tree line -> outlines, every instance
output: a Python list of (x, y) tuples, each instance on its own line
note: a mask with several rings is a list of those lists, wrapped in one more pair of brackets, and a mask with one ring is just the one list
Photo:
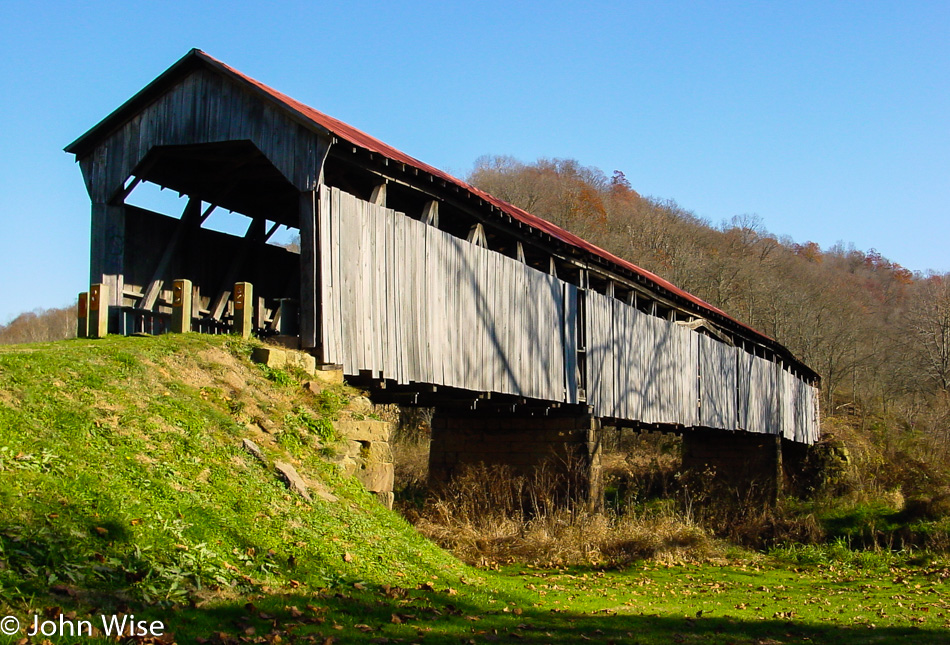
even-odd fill
[(467, 179), (479, 188), (558, 225), (607, 250), (665, 278), (787, 346), (797, 356), (821, 374), (824, 414), (858, 416), (868, 429), (883, 421), (889, 431), (916, 437), (946, 458), (950, 451), (950, 274), (914, 273), (873, 250), (863, 251), (841, 244), (825, 249), (813, 242), (801, 243), (767, 232), (759, 215), (739, 215), (715, 225), (673, 202), (639, 195), (621, 171), (609, 175), (573, 160), (543, 159), (530, 163), (498, 156), (480, 158)]
[(75, 337), (77, 332), (77, 306), (74, 304), (68, 307), (47, 309), (40, 308), (20, 314), (5, 325), (0, 325), (0, 344), (13, 344), (55, 341)]
[[(950, 462), (950, 274), (914, 273), (873, 250), (863, 251), (841, 244), (825, 249), (813, 242), (800, 243), (768, 232), (757, 215), (739, 215), (715, 225), (671, 201), (638, 195), (621, 171), (609, 175), (573, 160), (543, 159), (530, 163), (500, 156), (479, 158), (467, 181), (496, 196), (560, 226), (671, 281), (754, 328), (778, 340), (821, 375), (824, 414), (857, 417), (866, 429), (885, 428), (883, 441), (906, 436), (919, 440), (925, 448)], [(76, 307), (25, 312), (0, 328), (0, 344), (52, 341), (76, 336)]]

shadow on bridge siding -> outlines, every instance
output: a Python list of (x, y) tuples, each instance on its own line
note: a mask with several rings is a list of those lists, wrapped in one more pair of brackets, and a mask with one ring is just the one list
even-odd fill
[[(508, 325), (514, 325), (513, 316), (502, 317), (498, 305), (498, 294), (488, 294), (484, 286), (493, 283), (482, 274), (491, 269), (490, 254), (499, 255), (494, 261), (516, 263), (514, 259), (479, 248), (460, 238), (450, 237), (449, 242), (460, 263), (455, 282), (474, 303), (476, 320), (471, 322), (475, 327), (467, 338), (461, 319), (458, 330), (460, 343), (474, 342), (481, 334), (488, 338), (492, 351), (492, 370), (498, 365), (512, 393), (535, 398), (543, 391), (554, 391), (562, 386), (576, 393), (576, 376), (565, 372), (568, 366), (573, 370), (573, 361), (565, 361), (565, 347), (574, 352), (577, 343), (567, 335), (565, 316), (573, 313), (576, 322), (576, 305), (569, 306), (566, 313), (563, 283), (556, 279), (517, 263), (519, 269), (524, 270), (523, 281), (515, 280), (521, 291), (501, 294), (510, 310), (518, 309), (517, 328), (509, 330)], [(469, 376), (485, 366), (470, 364), (473, 354), (463, 352), (465, 363), (462, 368)], [(533, 283), (544, 283), (545, 290), (532, 289)], [(553, 337), (560, 340), (560, 346), (554, 347), (550, 342)], [(568, 393), (568, 402), (574, 402), (575, 395)], [(500, 382), (497, 371), (492, 377), (494, 382)], [(541, 306), (543, 301), (551, 303), (547, 308)], [(480, 258), (477, 265), (469, 258)], [(563, 396), (552, 400), (565, 401)], [(447, 266), (446, 273), (452, 275)]]
[[(626, 328), (624, 314), (634, 321), (634, 316), (649, 316), (619, 301), (610, 301), (609, 329), (604, 329), (599, 343), (588, 335), (588, 400), (604, 410), (602, 416), (654, 424), (698, 425), (698, 418), (686, 418), (682, 398), (690, 392), (680, 392), (684, 367), (673, 351), (679, 330), (665, 320), (657, 318), (643, 318), (630, 328)], [(625, 308), (631, 309), (630, 316)], [(608, 395), (611, 400), (604, 400)]]

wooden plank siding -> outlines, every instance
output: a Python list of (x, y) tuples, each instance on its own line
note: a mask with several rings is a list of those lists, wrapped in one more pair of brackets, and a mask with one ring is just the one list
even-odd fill
[(323, 159), (328, 145), (327, 139), (291, 119), (276, 106), (263, 103), (260, 99), (224, 77), (206, 70), (196, 70), (159, 97), (98, 145), (94, 153), (79, 159), (86, 186), (93, 203), (108, 203), (122, 187), (135, 168), (153, 147), (246, 140), (252, 142), (292, 185), (302, 191), (314, 190), (317, 186)]
[[(401, 384), (415, 382), (516, 395), (559, 402), (577, 402), (576, 354), (577, 288), (512, 259), (473, 244), (387, 208), (368, 203), (338, 189), (322, 187), (319, 212), (321, 267), (325, 277), (321, 289), (324, 358), (327, 362), (343, 364), (345, 374), (355, 375), (364, 370)], [(565, 361), (565, 347), (572, 348), (570, 359)]]
[(615, 298), (586, 290), (586, 321), (578, 320), (579, 288), (501, 254), (485, 249), (387, 208), (369, 203), (336, 188), (321, 187), (319, 220), (321, 245), (323, 346), (326, 361), (344, 365), (344, 374), (355, 375), (362, 371), (403, 384), (415, 382), (570, 403), (578, 403), (577, 343), (579, 323), (587, 326), (587, 401), (595, 416), (654, 424), (693, 426), (776, 434), (795, 441), (814, 442), (818, 435), (815, 388), (773, 362), (728, 345), (678, 323), (647, 314)]
[(596, 416), (654, 424), (694, 426), (780, 435), (794, 441), (812, 443), (818, 439), (817, 389), (775, 363), (752, 355), (676, 323), (647, 314), (612, 297), (589, 291), (586, 295), (588, 352), (587, 399)]

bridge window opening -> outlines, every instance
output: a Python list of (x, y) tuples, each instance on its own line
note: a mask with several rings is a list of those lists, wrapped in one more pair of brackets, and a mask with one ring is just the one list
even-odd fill
[[(267, 244), (287, 249), (299, 253), (300, 247), (300, 234), (298, 228), (280, 224), (268, 239)], [(270, 231), (273, 227), (274, 222), (267, 221), (267, 230)]]
[(394, 182), (389, 182), (387, 186), (386, 203), (386, 207), (395, 210), (415, 219), (419, 219), (424, 211), (427, 203), (431, 201), (431, 197), (421, 192), (406, 187)]
[(533, 245), (522, 243), (521, 247), (523, 254), (525, 264), (545, 273), (548, 273), (550, 268), (550, 255)]
[(124, 203), (129, 205), (177, 219), (180, 219), (188, 202), (188, 196), (180, 194), (174, 190), (166, 188), (146, 180), (138, 182), (130, 194), (126, 196)]
[(653, 300), (641, 293), (637, 293), (634, 304), (635, 308), (644, 313), (651, 314), (653, 310)]
[(629, 304), (631, 302), (630, 298), (631, 290), (624, 285), (620, 283), (614, 283), (614, 297), (624, 303)]
[(218, 208), (213, 211), (208, 218), (202, 225), (202, 228), (227, 234), (239, 237), (243, 237), (247, 232), (253, 220), (249, 217), (233, 212)]
[(501, 237), (496, 233), (492, 227), (488, 226), (484, 226), (484, 238), (485, 248), (497, 251), (499, 250), (501, 242)]
[(582, 271), (581, 269), (570, 264), (565, 263), (558, 266), (558, 274), (561, 279), (576, 286), (581, 286), (582, 275)]
[(476, 219), (468, 215), (459, 209), (452, 206), (444, 202), (439, 202), (439, 227), (440, 229), (464, 240), (473, 226), (478, 223)]
[(588, 288), (603, 295), (608, 295), (608, 286), (609, 280), (597, 275), (593, 273), (589, 273), (588, 278)]
[(489, 244), (492, 249), (508, 257), (518, 260), (518, 242), (514, 237), (486, 229), (489, 234)]
[[(352, 162), (336, 157), (334, 153), (339, 149), (334, 145), (324, 167), (324, 183), (329, 186), (334, 187), (367, 201), (371, 199), (374, 188), (384, 181), (379, 175), (359, 167)], [(387, 191), (387, 201), (389, 196)]]

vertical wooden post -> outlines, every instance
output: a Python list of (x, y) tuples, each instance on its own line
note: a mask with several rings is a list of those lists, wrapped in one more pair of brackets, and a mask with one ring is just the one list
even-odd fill
[(78, 297), (78, 310), (77, 333), (77, 337), (82, 338), (87, 338), (89, 333), (88, 312), (88, 292), (81, 292)]
[(183, 333), (191, 331), (192, 316), (192, 304), (193, 290), (191, 280), (180, 279), (173, 282), (173, 291), (172, 312), (171, 331), (174, 333)]
[[(90, 283), (106, 285), (107, 290), (102, 293), (107, 295), (103, 301), (103, 310), (112, 312), (111, 330), (115, 333), (124, 333), (124, 321), (121, 309), (123, 303), (125, 243), (125, 207), (93, 202), (92, 208), (91, 252)], [(103, 335), (108, 331), (103, 329)]]
[(108, 284), (99, 283), (91, 286), (89, 294), (89, 314), (88, 318), (89, 329), (88, 336), (92, 338), (104, 338), (108, 333), (108, 326), (110, 291)]
[(201, 302), (200, 285), (194, 285), (192, 289), (192, 320), (197, 319), (201, 317)]
[[(321, 282), (320, 267), (318, 218), (318, 191), (305, 191), (300, 193), (299, 202), (300, 258), (301, 279), (300, 284), (300, 336), (301, 348), (305, 350), (315, 349), (320, 354), (319, 340), (321, 335), (320, 324), (319, 291)], [(318, 360), (322, 360), (322, 356), (318, 356)]]
[(266, 304), (265, 298), (257, 296), (254, 301), (254, 318), (257, 324), (258, 328), (264, 329), (267, 323)]
[(234, 332), (244, 338), (249, 338), (253, 330), (253, 318), (254, 306), (253, 285), (248, 282), (239, 282), (234, 284)]
[(387, 203), (387, 185), (385, 181), (384, 182), (374, 187), (369, 201), (376, 205), (385, 207)]

